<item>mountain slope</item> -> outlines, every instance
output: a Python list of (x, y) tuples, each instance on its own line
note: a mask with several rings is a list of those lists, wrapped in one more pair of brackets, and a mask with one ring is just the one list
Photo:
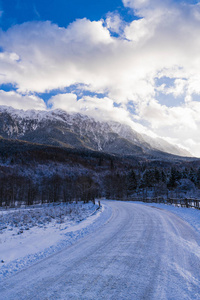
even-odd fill
[(30, 142), (70, 148), (83, 148), (91, 150), (100, 151), (122, 155), (134, 155), (153, 154), (155, 150), (163, 151), (177, 155), (187, 156), (191, 156), (189, 153), (160, 139), (159, 142), (149, 137), (142, 135), (135, 131), (130, 126), (114, 122), (101, 122), (87, 116), (76, 113), (73, 115), (61, 110), (43, 111), (27, 110), (29, 111), (17, 110), (10, 107), (0, 106), (0, 137), (12, 139), (18, 139)]

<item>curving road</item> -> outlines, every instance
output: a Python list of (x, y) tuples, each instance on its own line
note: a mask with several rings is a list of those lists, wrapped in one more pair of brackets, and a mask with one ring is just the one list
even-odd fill
[(71, 299), (114, 299), (128, 299), (133, 300), (142, 299), (146, 300), (151, 299), (159, 300), (166, 299), (174, 300), (195, 299), (200, 299), (200, 238), (193, 228), (184, 221), (168, 211), (142, 205), (124, 202), (106, 201), (105, 204), (112, 207), (112, 216), (106, 224), (93, 233), (67, 248), (0, 283), (0, 300), (13, 299), (17, 300), (30, 299), (62, 299), (66, 300)]

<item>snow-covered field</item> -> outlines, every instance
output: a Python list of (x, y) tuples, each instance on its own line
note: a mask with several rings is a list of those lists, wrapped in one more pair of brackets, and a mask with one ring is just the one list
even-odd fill
[(103, 205), (99, 210), (97, 204), (90, 203), (86, 204), (80, 203), (70, 203), (72, 204), (48, 205), (36, 206), (31, 208), (3, 210), (0, 210), (0, 279), (8, 276), (60, 250), (76, 241), (80, 238), (93, 231), (97, 228), (109, 218), (111, 214), (111, 210)]

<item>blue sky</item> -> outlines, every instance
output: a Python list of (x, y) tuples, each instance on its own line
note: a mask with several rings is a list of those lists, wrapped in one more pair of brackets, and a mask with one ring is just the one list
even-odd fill
[(67, 111), (84, 113), (102, 120), (114, 120), (129, 124), (139, 132), (148, 134), (154, 137), (162, 137), (168, 141), (186, 148), (194, 154), (200, 156), (200, 70), (200, 2), (189, 0), (117, 0), (113, 1), (71, 0), (59, 0), (55, 1), (39, 0), (0, 0), (0, 105), (8, 105), (22, 109), (53, 109), (60, 108)]
[(97, 20), (104, 18), (109, 11), (117, 11), (128, 21), (132, 21), (134, 15), (131, 9), (125, 8), (121, 0), (103, 0), (99, 1), (89, 0), (51, 0), (53, 1), (45, 0), (0, 0), (0, 7), (3, 12), (1, 23), (1, 27), (5, 30), (14, 25), (19, 24), (30, 21), (44, 21), (49, 20), (52, 22), (57, 24), (62, 27), (66, 27), (67, 26), (78, 18), (87, 18), (92, 21)]

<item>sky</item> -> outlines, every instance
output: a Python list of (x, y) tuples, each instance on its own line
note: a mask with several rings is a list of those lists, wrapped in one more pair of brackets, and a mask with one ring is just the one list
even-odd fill
[(80, 112), (104, 121), (113, 120), (128, 124), (137, 131), (155, 137), (161, 137), (170, 142), (189, 150), (192, 154), (200, 157), (200, 2), (191, 0), (186, 1), (178, 0), (109, 0), (105, 1), (83, 0), (0, 0), (0, 105), (6, 105), (21, 109), (31, 109), (44, 110), (61, 108), (69, 112)]

